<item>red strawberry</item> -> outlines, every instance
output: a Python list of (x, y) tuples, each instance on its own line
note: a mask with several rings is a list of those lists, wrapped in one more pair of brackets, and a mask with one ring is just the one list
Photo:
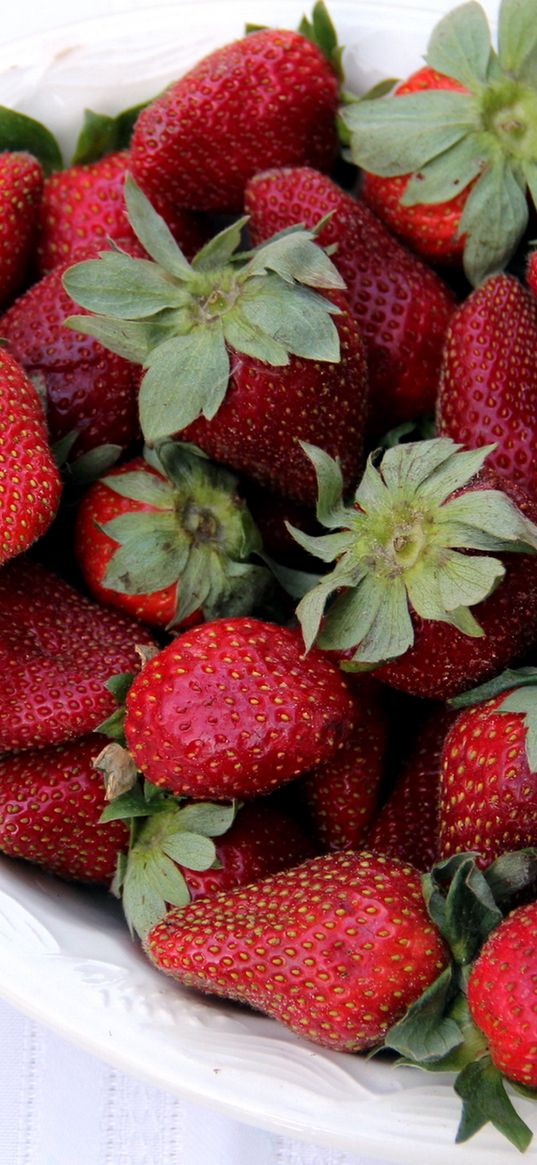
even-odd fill
[(453, 316), (447, 335), (441, 374), (438, 402), (438, 432), (471, 448), (493, 441), (497, 447), (490, 453), (488, 464), (500, 474), (525, 486), (532, 495), (537, 494), (537, 467), (535, 463), (535, 450), (537, 439), (537, 368), (535, 357), (537, 346), (537, 299), (513, 276), (501, 274), (490, 278), (469, 296)]
[(438, 821), (441, 756), (444, 741), (456, 713), (442, 707), (432, 711), (419, 730), (414, 747), (397, 778), (394, 789), (373, 824), (366, 841), (367, 847), (373, 851), (411, 863), (416, 868), (427, 872), (438, 858)]
[(234, 613), (249, 613), (270, 581), (270, 574), (258, 563), (248, 564), (251, 553), (261, 548), (261, 539), (239, 491), (236, 476), (170, 441), (152, 456), (151, 464), (140, 457), (121, 466), (90, 487), (79, 508), (75, 530), (75, 554), (92, 594), (106, 605), (115, 606), (152, 625), (183, 627), (230, 610)]
[[(130, 160), (129, 151), (123, 150), (86, 165), (73, 165), (50, 176), (45, 182), (40, 213), (40, 231), (37, 251), (41, 274), (46, 274), (56, 267), (71, 263), (82, 253), (108, 246), (108, 240), (112, 239), (123, 248), (140, 252), (139, 244), (128, 221), (124, 195), (124, 183)], [(164, 196), (161, 188), (152, 195), (152, 202), (188, 256), (192, 256), (204, 240), (204, 233), (196, 218), (187, 212), (172, 207)]]
[(527, 265), (526, 276), (527, 283), (533, 295), (537, 297), (537, 250), (532, 250), (529, 256)]
[(17, 362), (3, 349), (0, 355), (0, 566), (8, 560), (24, 551), (47, 530), (55, 515), (61, 494), (61, 479), (50, 449), (43, 406), (36, 389)]
[(354, 725), (355, 707), (351, 691), (335, 664), (315, 650), (304, 658), (300, 632), (253, 619), (236, 618), (204, 624), (182, 634), (145, 666), (127, 694), (125, 729), (127, 744), (137, 765), (151, 783), (164, 787), (178, 795), (222, 800), (234, 797), (251, 798), (269, 791), (334, 756)]
[(129, 836), (126, 824), (122, 820), (103, 825), (98, 824), (106, 803), (102, 777), (95, 770), (92, 763), (105, 739), (92, 734), (66, 744), (35, 750), (28, 750), (16, 756), (5, 756), (0, 761), (0, 852), (37, 863), (67, 879), (108, 885), (113, 877), (119, 851), (127, 849)]
[(135, 648), (136, 644), (152, 644), (150, 636), (134, 621), (103, 609), (80, 595), (70, 586), (42, 567), (21, 557), (0, 572), (0, 657), (2, 661), (2, 698), (0, 704), (0, 752), (61, 742), (91, 731), (116, 708), (114, 698), (104, 685), (113, 674), (137, 670), (139, 662)]
[(395, 240), (362, 202), (345, 193), (327, 177), (307, 167), (268, 171), (253, 178), (248, 185), (245, 198), (254, 242), (258, 244), (276, 232), (300, 221), (313, 228), (327, 213), (331, 216), (317, 237), (323, 246), (336, 246), (333, 261), (345, 281), (347, 298), (362, 332), (367, 352), (374, 430), (378, 433), (434, 408), (444, 335), (454, 304), (452, 294), (437, 276)]
[(266, 29), (214, 51), (168, 89), (140, 114), (131, 142), (132, 171), (139, 185), (151, 197), (165, 188), (167, 196), (178, 205), (199, 210), (241, 211), (245, 184), (254, 173), (272, 166), (308, 164), (328, 170), (335, 160), (337, 145), (335, 123), (338, 101), (338, 77), (318, 46), (297, 32)]
[(323, 856), (258, 882), (172, 912), (150, 932), (145, 947), (154, 964), (187, 986), (241, 1001), (282, 1021), (297, 1033), (334, 1050), (358, 1051), (378, 1044), (389, 1026), (396, 1021), (447, 964), (445, 944), (427, 915), (418, 872), (400, 862), (369, 854), (348, 852)]
[[(390, 447), (381, 460), (373, 455), (351, 505), (343, 503), (341, 475), (337, 464), (318, 449), (307, 449), (319, 476), (319, 514), (325, 514), (331, 533), (317, 540), (295, 531), (298, 544), (325, 561), (335, 560), (337, 565), (302, 598), (297, 610), (306, 644), (338, 652), (347, 670), (376, 666), (378, 678), (413, 695), (445, 699), (493, 675), (529, 650), (537, 637), (537, 576), (532, 555), (537, 548), (537, 503), (516, 484), (483, 470), (490, 446), (467, 452), (445, 437)], [(331, 595), (336, 595), (323, 620), (323, 609)]]
[(353, 684), (356, 696), (356, 722), (352, 734), (335, 757), (304, 777), (301, 782), (306, 811), (324, 848), (330, 850), (350, 848), (357, 849), (363, 841), (378, 803), (380, 783), (383, 775), (387, 738), (387, 720), (382, 698), (382, 688), (371, 678), (361, 677)]
[(51, 438), (55, 441), (73, 431), (80, 433), (75, 448), (76, 452), (86, 451), (105, 443), (127, 446), (139, 433), (137, 402), (139, 383), (139, 371), (129, 362), (107, 350), (93, 338), (65, 327), (65, 319), (73, 312), (74, 304), (62, 284), (65, 266), (56, 269), (37, 283), (16, 301), (0, 320), (0, 330), (11, 352), (28, 373), (42, 381), (47, 401), (47, 416)]
[(4, 308), (24, 286), (33, 256), (38, 226), (38, 214), (44, 179), (44, 173), (40, 162), (28, 153), (4, 151), (0, 155), (0, 308)]

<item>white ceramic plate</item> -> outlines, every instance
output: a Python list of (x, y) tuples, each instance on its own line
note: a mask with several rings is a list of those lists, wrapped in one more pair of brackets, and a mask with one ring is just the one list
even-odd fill
[[(518, 1156), (489, 1126), (466, 1149), (453, 1146), (460, 1108), (449, 1081), (347, 1055), (326, 1052), (302, 1041), (266, 1018), (183, 991), (151, 967), (128, 936), (116, 903), (104, 894), (72, 888), (17, 862), (0, 859), (0, 994), (77, 1043), (153, 1083), (196, 1098), (249, 1122), (339, 1148), (418, 1165), (433, 1158), (436, 1165), (507, 1165)], [(84, 106), (111, 113), (154, 94), (208, 50), (240, 34), (246, 19), (292, 27), (303, 9), (302, 4), (261, 0), (214, 0), (208, 3), (177, 3), (172, 6), (78, 24), (0, 48), (0, 103), (16, 106), (42, 119), (58, 133), (68, 158)], [(348, 81), (364, 90), (385, 75), (401, 76), (419, 64), (429, 30), (450, 0), (427, 0), (412, 6), (334, 2), (330, 5), (345, 45)], [(534, 1105), (516, 1101), (525, 1119), (537, 1129)], [(530, 1149), (525, 1159), (537, 1160), (537, 1146)]]

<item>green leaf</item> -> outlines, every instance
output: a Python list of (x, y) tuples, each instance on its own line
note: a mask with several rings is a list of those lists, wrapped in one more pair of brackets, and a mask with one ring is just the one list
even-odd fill
[(117, 702), (122, 706), (125, 702), (126, 697), (135, 677), (135, 673), (130, 672), (126, 673), (119, 673), (112, 676), (106, 681), (105, 686), (114, 696)]
[(517, 713), (523, 715), (526, 734), (525, 746), (529, 769), (532, 774), (537, 772), (537, 688), (524, 686), (509, 694), (502, 702), (498, 709), (499, 713)]
[(210, 570), (218, 570), (218, 563), (213, 555), (209, 560), (207, 554), (202, 545), (192, 545), (188, 560), (182, 574), (179, 592), (179, 599), (175, 622), (182, 622), (201, 608), (203, 609), (211, 589), (211, 581)]
[[(478, 868), (473, 854), (461, 854), (438, 864), (430, 875), (424, 877), (424, 893), (431, 916), (449, 945), (456, 961), (463, 967), (472, 963), (489, 934), (502, 920), (502, 913), (495, 902), (490, 888), (484, 875)], [(446, 883), (448, 888), (444, 894)]]
[(445, 1014), (449, 1002), (453, 992), (453, 977), (451, 968), (447, 967), (439, 976), (408, 1009), (402, 1019), (389, 1030), (384, 1041), (385, 1046), (398, 1052), (408, 1060), (423, 1064), (443, 1058), (461, 1043), (463, 1037), (460, 1027), (451, 1016)]
[(296, 608), (296, 615), (300, 623), (307, 651), (311, 648), (318, 634), (326, 602), (330, 595), (341, 586), (352, 585), (356, 577), (356, 566), (346, 567), (340, 563), (335, 570), (324, 576), (314, 588), (305, 595)]
[(483, 873), (495, 901), (505, 909), (514, 904), (521, 891), (527, 892), (530, 887), (534, 890), (537, 883), (537, 848), (528, 848), (500, 855)]
[[(440, 487), (436, 496), (435, 486), (442, 486), (442, 478), (440, 474), (448, 464), (451, 472), (455, 472), (453, 464), (454, 455), (458, 454), (461, 447), (447, 438), (435, 438), (428, 441), (419, 441), (407, 444), (393, 446), (384, 453), (380, 466), (380, 473), (388, 489), (398, 489), (406, 484), (411, 485), (414, 494), (419, 494), (420, 500), (427, 497), (428, 493), (432, 493), (435, 501), (440, 501), (444, 494)], [(463, 459), (462, 472), (466, 473), (466, 461)], [(482, 453), (474, 456), (484, 457)]]
[(475, 706), (494, 698), (498, 695), (514, 688), (537, 685), (537, 669), (530, 667), (517, 669), (507, 669), (491, 680), (468, 690), (447, 701), (456, 711)]
[(376, 174), (390, 176), (409, 174), (422, 169), (429, 161), (448, 150), (469, 133), (480, 129), (478, 108), (472, 97), (462, 93), (429, 90), (420, 93), (399, 95), (369, 102), (364, 101), (348, 107), (341, 112), (341, 117), (351, 133), (351, 152), (355, 164)]
[[(179, 580), (187, 562), (189, 549), (185, 538), (181, 538), (175, 515), (157, 514), (139, 514), (125, 515), (108, 523), (103, 528), (105, 533), (121, 543), (109, 562), (103, 581), (106, 587), (123, 594), (151, 594), (173, 585)], [(127, 526), (125, 519), (145, 518), (152, 519), (153, 524), (131, 523)], [(114, 523), (122, 523), (115, 533)]]
[(142, 382), (139, 399), (140, 419), (145, 439), (151, 443), (179, 432), (202, 414), (209, 420), (216, 414), (225, 396), (229, 381), (230, 363), (220, 324), (217, 320), (213, 325), (200, 327), (188, 335), (164, 342), (148, 355), (146, 363), (148, 370)]
[(535, 57), (537, 53), (537, 24), (534, 4), (525, 0), (502, 0), (499, 10), (498, 39), (499, 61), (506, 73), (535, 83)]
[(339, 308), (307, 288), (294, 285), (290, 286), (276, 276), (267, 276), (263, 280), (255, 281), (256, 285), (249, 294), (242, 296), (240, 302), (241, 317), (266, 332), (283, 346), (286, 351), (303, 358), (334, 363), (340, 361), (340, 347), (339, 334), (331, 316), (339, 313)]
[(107, 736), (113, 741), (123, 744), (125, 740), (125, 734), (124, 730), (125, 720), (125, 708), (122, 707), (117, 709), (94, 729), (94, 731)]
[(110, 314), (116, 319), (137, 320), (152, 316), (165, 309), (183, 306), (185, 299), (185, 289), (174, 281), (165, 270), (149, 260), (135, 258), (120, 251), (101, 252), (101, 258), (76, 264), (67, 271), (62, 282), (73, 299), (84, 308), (103, 315)]
[(215, 861), (216, 853), (214, 842), (208, 837), (195, 833), (190, 833), (182, 828), (177, 833), (168, 835), (162, 840), (162, 847), (164, 852), (175, 861), (191, 870), (202, 871), (209, 869)]
[(30, 153), (40, 161), (46, 175), (50, 175), (53, 171), (61, 169), (63, 165), (62, 155), (58, 143), (50, 131), (41, 123), (22, 113), (0, 105), (0, 151), (21, 151)]
[(224, 316), (222, 321), (224, 337), (230, 347), (247, 355), (276, 367), (282, 367), (289, 364), (289, 356), (285, 347), (270, 335), (261, 327), (256, 325), (244, 315), (242, 301), (239, 301), (232, 312)]
[[(481, 471), (489, 454), (497, 447), (493, 443), (470, 450), (464, 450), (459, 446), (453, 446), (451, 454), (440, 460), (440, 451), (430, 450), (436, 459), (436, 463), (432, 465), (426, 477), (422, 477), (416, 489), (420, 499), (425, 499), (439, 503), (444, 502), (454, 493), (470, 482)], [(409, 467), (409, 475), (414, 479), (414, 470), (413, 465)], [(415, 453), (419, 455), (419, 448)]]
[(483, 170), (492, 157), (489, 137), (482, 133), (469, 133), (452, 147), (429, 162), (411, 178), (406, 187), (400, 201), (402, 206), (429, 205), (450, 201), (463, 191)]
[(333, 458), (321, 448), (301, 440), (299, 444), (314, 466), (317, 480), (318, 494), (316, 509), (316, 515), (319, 522), (330, 528), (336, 528), (345, 524), (347, 515), (343, 502), (343, 493), (344, 485), (342, 472), (338, 461)]
[(115, 820), (127, 820), (131, 818), (146, 817), (151, 811), (139, 785), (136, 785), (133, 789), (121, 794), (113, 799), (105, 808), (102, 813), (100, 819), (100, 823), (105, 823)]
[(532, 1139), (532, 1132), (517, 1113), (508, 1095), (500, 1072), (493, 1064), (489, 1057), (484, 1056), (475, 1062), (467, 1065), (458, 1076), (454, 1084), (455, 1090), (463, 1101), (463, 1112), (456, 1138), (457, 1143), (465, 1142), (487, 1123), (492, 1123), (521, 1153), (527, 1149)]
[[(438, 526), (447, 525), (450, 546), (464, 546), (468, 548), (528, 553), (537, 549), (537, 527), (519, 510), (510, 498), (499, 490), (476, 490), (467, 492), (447, 501), (438, 512), (437, 518)], [(460, 540), (457, 535), (460, 526)]]
[(460, 233), (467, 236), (464, 252), (464, 268), (469, 281), (476, 286), (489, 276), (503, 270), (516, 249), (525, 231), (529, 216), (526, 196), (508, 160), (500, 158), (487, 168), (471, 190), (460, 221)]
[(89, 164), (99, 160), (108, 154), (123, 150), (128, 148), (134, 127), (140, 113), (149, 102), (145, 102), (130, 108), (115, 116), (95, 112), (89, 108), (84, 111), (84, 120), (71, 161), (71, 165)]
[(227, 264), (239, 247), (243, 229), (249, 220), (249, 216), (243, 216), (221, 231), (206, 243), (196, 255), (192, 262), (192, 267), (197, 271), (209, 271), (221, 268)]
[(129, 220), (139, 240), (149, 255), (163, 268), (181, 280), (192, 279), (192, 268), (183, 254), (164, 220), (159, 215), (133, 179), (132, 175), (128, 174), (125, 183), (125, 195)]
[(301, 229), (281, 233), (255, 250), (252, 257), (241, 274), (241, 278), (248, 279), (254, 275), (260, 275), (269, 270), (280, 276), (285, 281), (292, 284), (296, 282), (307, 286), (337, 290), (346, 288), (346, 284), (324, 249), (315, 242), (314, 231)]
[(115, 493), (123, 497), (150, 505), (158, 509), (167, 510), (173, 509), (174, 504), (173, 493), (169, 483), (160, 479), (150, 472), (141, 469), (103, 477), (101, 482)]
[(187, 905), (190, 900), (190, 894), (185, 880), (172, 859), (161, 853), (136, 852), (134, 848), (130, 854), (123, 885), (123, 906), (130, 929), (135, 930), (142, 939), (146, 937), (150, 929), (164, 917), (170, 904), (181, 906)]
[(505, 568), (498, 559), (483, 556), (473, 557), (452, 551), (446, 553), (439, 578), (439, 588), (442, 601), (447, 611), (454, 611), (459, 607), (473, 606), (488, 597), (505, 575)]
[(73, 315), (64, 320), (64, 326), (80, 333), (94, 337), (106, 348), (123, 358), (139, 364), (143, 364), (151, 348), (151, 327), (146, 323), (108, 319), (83, 315), (79, 316)]
[(183, 828), (191, 832), (208, 837), (220, 836), (227, 832), (234, 820), (237, 812), (237, 803), (233, 802), (229, 804), (220, 804), (208, 802), (198, 802), (187, 805), (181, 809), (181, 824)]
[(78, 430), (72, 430), (54, 442), (51, 447), (55, 462), (59, 469), (64, 467), (70, 453), (79, 436)]
[(438, 22), (431, 36), (426, 55), (426, 62), (430, 67), (455, 79), (471, 90), (478, 93), (487, 80), (489, 61), (492, 48), (488, 23), (484, 10), (475, 0), (458, 6)]
[(103, 444), (81, 454), (68, 464), (69, 474), (72, 481), (78, 485), (88, 485), (96, 480), (117, 462), (123, 451), (122, 446), (113, 444)]

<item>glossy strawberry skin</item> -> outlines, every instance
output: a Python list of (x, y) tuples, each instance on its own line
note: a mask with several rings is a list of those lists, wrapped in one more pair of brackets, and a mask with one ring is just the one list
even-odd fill
[[(87, 254), (88, 249), (107, 249), (111, 238), (123, 248), (145, 254), (128, 221), (124, 192), (124, 181), (129, 170), (130, 154), (125, 150), (107, 156), (91, 164), (71, 166), (50, 176), (45, 182), (40, 211), (40, 228), (37, 252), (40, 274), (47, 274), (56, 267), (75, 262), (78, 256)], [(203, 244), (205, 233), (197, 219), (189, 213), (171, 206), (160, 190), (152, 198), (155, 208), (164, 219), (188, 258), (192, 257)]]
[(0, 353), (0, 566), (25, 550), (46, 531), (55, 516), (60, 500), (62, 484), (49, 444), (44, 409), (36, 389), (16, 360), (3, 349)]
[(0, 572), (0, 659), (2, 667), (2, 699), (0, 703), (0, 752), (61, 743), (94, 730), (116, 707), (114, 698), (104, 685), (111, 675), (138, 670), (139, 660), (135, 648), (137, 644), (153, 645), (150, 635), (136, 622), (97, 606), (43, 567), (24, 558), (19, 558)]
[(26, 153), (5, 151), (0, 154), (0, 308), (4, 308), (24, 286), (33, 257), (38, 227), (38, 215), (44, 180), (43, 169), (37, 159)]
[(301, 504), (314, 506), (317, 493), (316, 479), (311, 463), (298, 444), (299, 440), (319, 445), (340, 461), (346, 485), (350, 488), (356, 483), (363, 461), (364, 432), (369, 408), (369, 385), (364, 344), (344, 296), (335, 293), (330, 296), (341, 308), (342, 314), (333, 317), (340, 337), (341, 361), (335, 364), (291, 356), (288, 366), (274, 367), (237, 352), (232, 353), (232, 372), (226, 396), (215, 417), (209, 421), (201, 417), (181, 431), (181, 439), (198, 445), (209, 457), (253, 478), (257, 482)]
[(42, 865), (49, 871), (71, 880), (109, 885), (114, 875), (118, 854), (128, 848), (129, 830), (124, 821), (116, 821), (100, 826), (99, 821), (106, 804), (103, 777), (93, 768), (92, 761), (107, 741), (105, 737), (93, 734), (68, 743), (0, 758), (0, 852)]
[(146, 665), (128, 692), (125, 728), (127, 744), (139, 768), (152, 783), (169, 789), (177, 795), (222, 800), (234, 797), (250, 798), (269, 792), (334, 755), (352, 728), (355, 707), (349, 687), (336, 666), (315, 649), (304, 658), (300, 632), (240, 616), (208, 623), (183, 633)]
[(437, 275), (399, 243), (361, 200), (346, 194), (330, 179), (308, 166), (269, 171), (254, 177), (246, 188), (245, 203), (254, 242), (258, 244), (278, 231), (300, 221), (313, 228), (328, 213), (331, 217), (317, 237), (323, 246), (336, 245), (333, 261), (346, 283), (346, 295), (365, 342), (369, 373), (373, 430), (378, 434), (404, 421), (434, 409), (445, 332), (454, 308), (454, 297)]
[(532, 773), (529, 767), (526, 750), (526, 728), (522, 714), (502, 712), (499, 709), (508, 692), (461, 712), (446, 738), (442, 754), (439, 817), (440, 824), (439, 847), (441, 858), (455, 853), (472, 850), (478, 853), (478, 863), (484, 868), (502, 854), (537, 844), (537, 773)]
[(42, 380), (47, 399), (47, 416), (51, 440), (55, 441), (75, 430), (80, 434), (74, 448), (77, 454), (105, 443), (110, 443), (126, 446), (138, 436), (139, 428), (137, 404), (139, 383), (139, 372), (135, 365), (107, 350), (96, 340), (65, 327), (64, 322), (69, 315), (86, 313), (75, 304), (63, 287), (62, 276), (67, 267), (57, 268), (38, 282), (16, 301), (0, 320), (0, 330), (8, 345), (9, 350), (30, 376), (37, 376)]
[(437, 422), (440, 435), (448, 436), (470, 448), (495, 442), (497, 447), (489, 456), (487, 464), (503, 477), (519, 482), (534, 496), (537, 492), (537, 469), (535, 455), (537, 436), (537, 369), (535, 359), (537, 344), (537, 300), (514, 276), (500, 274), (490, 278), (470, 295), (453, 316), (446, 339), (439, 389)]
[(537, 250), (533, 250), (530, 254), (528, 260), (526, 272), (526, 280), (529, 288), (533, 295), (537, 298)]
[(510, 1079), (533, 1088), (537, 1087), (537, 1027), (536, 1004), (537, 960), (537, 902), (518, 907), (493, 931), (484, 945), (472, 969), (468, 984), (468, 1001), (472, 1018), (486, 1036), (491, 1057), (496, 1067)]
[(366, 853), (328, 854), (248, 886), (169, 913), (150, 933), (145, 947), (155, 965), (187, 986), (243, 1002), (282, 1021), (298, 1034), (334, 1050), (359, 1051), (379, 1043), (386, 1031), (446, 965), (447, 956), (442, 939), (429, 919), (421, 892), (420, 875), (405, 864)]
[(168, 198), (178, 205), (198, 210), (241, 211), (245, 184), (254, 173), (274, 165), (310, 164), (322, 170), (330, 168), (338, 152), (335, 122), (338, 100), (338, 78), (319, 49), (297, 32), (262, 30), (213, 52), (154, 101), (138, 118), (131, 145), (132, 173), (149, 198), (165, 186)]
[[(368, 172), (363, 174), (361, 192), (365, 201), (374, 213), (399, 237), (422, 257), (433, 263), (460, 264), (465, 244), (465, 235), (459, 235), (460, 223), (471, 185), (447, 202), (428, 205), (402, 206), (400, 202), (411, 176), (382, 177)], [(466, 93), (466, 89), (461, 83), (428, 67), (423, 67), (395, 89), (398, 96), (423, 91), (443, 89)]]

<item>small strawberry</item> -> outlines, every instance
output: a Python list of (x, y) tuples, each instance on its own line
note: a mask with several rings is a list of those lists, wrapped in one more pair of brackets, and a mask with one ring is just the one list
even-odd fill
[(19, 558), (0, 571), (0, 656), (2, 663), (2, 697), (0, 703), (0, 752), (58, 743), (91, 732), (115, 707), (114, 697), (104, 684), (114, 674), (137, 670), (140, 665), (135, 646), (152, 644), (151, 636), (135, 622), (92, 603), (55, 575), (25, 558)]
[(315, 42), (297, 32), (263, 29), (211, 53), (149, 105), (139, 116), (132, 139), (132, 173), (143, 190), (151, 197), (165, 188), (167, 196), (178, 205), (198, 210), (241, 211), (245, 184), (254, 173), (272, 166), (310, 164), (322, 170), (331, 168), (337, 151), (336, 118), (339, 85), (337, 73)]
[(363, 842), (378, 803), (381, 779), (383, 775), (387, 741), (387, 720), (382, 698), (382, 687), (372, 679), (366, 676), (357, 678), (353, 686), (356, 702), (355, 726), (351, 735), (334, 758), (303, 777), (300, 782), (307, 814), (323, 847), (328, 850), (359, 848)]
[(61, 479), (50, 449), (43, 406), (36, 389), (16, 360), (3, 349), (0, 353), (0, 566), (8, 560), (24, 551), (47, 530), (55, 515), (61, 494)]
[(537, 84), (533, 60), (533, 39), (528, 33), (535, 19), (535, 0), (501, 1), (498, 18), (498, 51), (493, 48), (485, 11), (472, 4), (461, 4), (442, 18), (432, 33), (425, 58), (428, 70), (413, 77), (393, 96), (355, 101), (342, 112), (343, 122), (350, 133), (353, 160), (367, 172), (364, 194), (370, 205), (422, 253), (443, 260), (456, 258), (464, 242), (464, 269), (473, 285), (504, 268), (524, 235), (529, 219), (528, 200), (536, 204), (535, 167), (537, 160)]
[(301, 503), (312, 504), (315, 494), (314, 475), (298, 444), (298, 438), (319, 440), (341, 463), (347, 484), (355, 482), (361, 463), (369, 391), (363, 342), (341, 291), (344, 282), (325, 252), (316, 244), (314, 232), (299, 228), (282, 234), (255, 251), (236, 253), (244, 218), (216, 236), (188, 263), (160, 218), (132, 180), (126, 180), (126, 195), (131, 223), (154, 263), (115, 252), (75, 266), (63, 278), (71, 298), (99, 315), (71, 318), (70, 326), (94, 336), (113, 351), (145, 366), (139, 400), (141, 427), (148, 445), (177, 434), (202, 448), (208, 456)]
[[(533, 555), (537, 547), (537, 503), (516, 484), (499, 478), (483, 468), (491, 446), (467, 452), (446, 437), (392, 446), (381, 458), (374, 454), (350, 505), (344, 504), (340, 468), (322, 450), (306, 448), (317, 470), (319, 483), (318, 516), (331, 531), (318, 539), (293, 531), (298, 542), (308, 552), (336, 565), (305, 594), (297, 608), (307, 648), (315, 642), (325, 650), (338, 652), (346, 670), (376, 668), (378, 678), (413, 695), (445, 699), (498, 672), (529, 649), (537, 637), (537, 578)], [(323, 619), (323, 608), (332, 599)]]
[(442, 364), (438, 398), (437, 421), (439, 433), (472, 448), (493, 441), (497, 443), (487, 462), (501, 476), (520, 483), (534, 496), (537, 492), (537, 468), (535, 462), (535, 448), (537, 440), (537, 368), (535, 358), (537, 347), (537, 300), (514, 276), (501, 274), (491, 277), (472, 293), (457, 310), (448, 329)]
[(400, 862), (366, 853), (347, 852), (323, 856), (258, 882), (173, 911), (149, 933), (145, 949), (156, 966), (189, 987), (240, 1001), (283, 1022), (298, 1034), (334, 1050), (357, 1051), (378, 1045), (388, 1028), (436, 977), (447, 963), (446, 947), (426, 912), (418, 872)]
[(222, 800), (233, 797), (251, 798), (270, 791), (332, 757), (352, 730), (356, 710), (349, 685), (334, 663), (315, 650), (305, 659), (299, 631), (244, 617), (204, 624), (182, 634), (146, 665), (131, 687), (126, 700), (125, 736), (134, 761), (150, 782), (182, 796)]
[(0, 308), (5, 308), (25, 284), (33, 257), (38, 227), (38, 215), (44, 180), (44, 171), (39, 161), (29, 153), (6, 150), (0, 153)]
[(373, 428), (375, 433), (384, 432), (401, 422), (434, 409), (444, 336), (454, 305), (452, 294), (436, 274), (395, 240), (361, 200), (352, 198), (327, 177), (307, 167), (267, 171), (254, 177), (247, 186), (245, 200), (254, 242), (259, 244), (278, 231), (301, 221), (311, 229), (326, 215), (330, 216), (319, 233), (318, 240), (324, 247), (335, 246), (333, 261), (345, 282), (347, 298), (363, 335), (368, 363)]
[(90, 735), (65, 744), (27, 751), (0, 759), (0, 852), (36, 863), (65, 878), (108, 885), (113, 877), (119, 852), (128, 848), (129, 832), (125, 823), (120, 820), (101, 825), (100, 818), (106, 804), (103, 780), (93, 766), (93, 761), (105, 739), (95, 735)]
[(156, 452), (125, 463), (91, 486), (80, 504), (75, 530), (75, 554), (92, 594), (101, 602), (127, 612), (153, 626), (180, 628), (221, 614), (248, 614), (270, 582), (270, 574), (258, 563), (247, 563), (252, 553), (261, 549), (261, 539), (240, 492), (236, 477), (177, 444), (168, 441)]

